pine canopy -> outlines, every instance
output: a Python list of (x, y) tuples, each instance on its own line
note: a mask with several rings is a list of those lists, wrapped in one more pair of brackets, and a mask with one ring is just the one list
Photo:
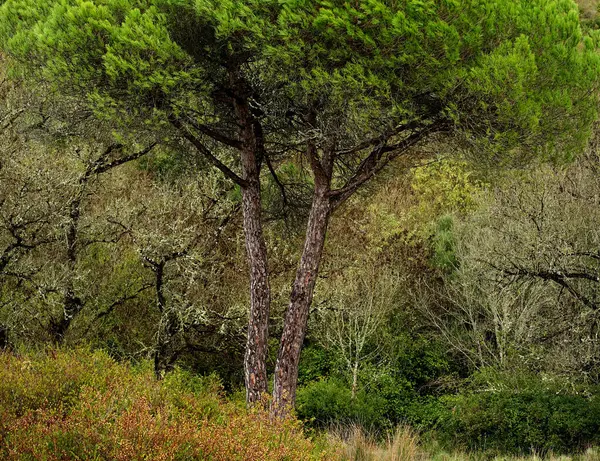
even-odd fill
[(579, 23), (577, 6), (570, 0), (62, 0), (5, 0), (0, 7), (0, 45), (20, 70), (55, 83), (62, 90), (85, 97), (96, 111), (122, 119), (137, 117), (166, 120), (175, 115), (234, 138), (231, 110), (225, 101), (231, 86), (231, 69), (241, 75), (246, 91), (265, 127), (267, 139), (299, 139), (307, 135), (303, 117), (313, 110), (319, 139), (334, 139), (342, 147), (352, 148), (365, 139), (380, 136), (399, 124), (444, 122), (474, 145), (526, 151), (528, 146), (566, 156), (580, 148), (587, 138), (596, 108), (595, 88), (600, 72), (597, 35), (584, 35)]

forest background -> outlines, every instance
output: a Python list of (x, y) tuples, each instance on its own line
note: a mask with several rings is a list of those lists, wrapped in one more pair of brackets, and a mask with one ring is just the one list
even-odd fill
[[(598, 79), (596, 2), (581, 2), (578, 13), (571, 1), (538, 1), (545, 8), (567, 9), (555, 35), (575, 43), (559, 58), (573, 67), (561, 74), (561, 96), (568, 93), (573, 99), (519, 106), (540, 82), (528, 78), (527, 49), (517, 38), (513, 49), (485, 65), (494, 70), (471, 85), (456, 113), (468, 113), (464, 120), (439, 110), (468, 135), (449, 135), (445, 120), (437, 134), (412, 142), (416, 128), (396, 143), (412, 140), (396, 158), (379, 157), (363, 182), (364, 163), (352, 156), (340, 161), (327, 186), (342, 192), (331, 214), (319, 270), (309, 268), (299, 279), (314, 275), (315, 292), (306, 294), (306, 331), (290, 332), (290, 344), (298, 344), (296, 414), (312, 437), (332, 429), (344, 439), (358, 426), (375, 439), (384, 439), (402, 424), (421, 432), (424, 440), (448, 449), (476, 450), (489, 455), (537, 452), (574, 453), (600, 443), (600, 349), (598, 325), (600, 270), (600, 178), (595, 118)], [(257, 173), (261, 232), (268, 264), (269, 340), (264, 343), (264, 390), (285, 366), (286, 313), (290, 313), (290, 281), (295, 280), (320, 180), (312, 158), (296, 145), (307, 140), (270, 138), (271, 148), (254, 173), (240, 161), (245, 176), (237, 176), (223, 164), (238, 165), (235, 146), (211, 129), (230, 122), (222, 113), (212, 126), (196, 126), (185, 118), (194, 138), (177, 126), (185, 99), (174, 96), (169, 116), (154, 85), (162, 76), (135, 65), (139, 56), (112, 45), (114, 75), (94, 75), (95, 55), (87, 62), (63, 41), (82, 18), (66, 14), (67, 24), (47, 22), (40, 42), (19, 34), (19, 27), (35, 21), (41, 5), (7, 1), (0, 6), (0, 35), (3, 41), (0, 122), (0, 346), (19, 353), (59, 346), (63, 366), (91, 385), (76, 355), (110, 370), (117, 366), (104, 355), (80, 349), (102, 350), (115, 361), (143, 367), (152, 361), (152, 373), (178, 396), (183, 378), (238, 402), (263, 398), (248, 391), (260, 371), (260, 347), (253, 352), (248, 339), (249, 306), (260, 306), (261, 298), (248, 288), (248, 240), (251, 174)], [(322, 134), (313, 149), (323, 153), (341, 129), (359, 130), (377, 121), (385, 104), (371, 94), (363, 101), (362, 84), (382, 91), (379, 82), (340, 79), (321, 122), (306, 122)], [(181, 57), (170, 42), (148, 60), (171, 71)], [(360, 94), (351, 101), (364, 118), (340, 121), (338, 99), (347, 97), (346, 91)], [(418, 128), (428, 135), (437, 121), (437, 93), (415, 101), (435, 113)], [(5, 426), (2, 438), (16, 454), (28, 431), (40, 430), (31, 420), (18, 438)], [(267, 109), (287, 120), (305, 120), (298, 108), (278, 104)], [(211, 158), (194, 144), (202, 135), (211, 140), (210, 151), (226, 146)], [(506, 105), (470, 107), (468, 98), (510, 101)], [(282, 376), (280, 400), (286, 402), (295, 385)], [(260, 103), (249, 101), (248, 117), (262, 118)], [(6, 377), (21, 366), (7, 355)], [(52, 365), (38, 357), (40, 371), (52, 375)], [(130, 20), (153, 30), (152, 21), (142, 16)], [(280, 126), (268, 118), (267, 129), (279, 134)], [(105, 20), (84, 9), (86, 20)], [(300, 88), (303, 103), (315, 95)], [(205, 109), (200, 106), (186, 105), (188, 113)], [(276, 78), (270, 75), (259, 83), (269, 85)], [(77, 35), (76, 47), (89, 43)], [(4, 402), (16, 391), (5, 389)], [(435, 65), (412, 77), (422, 78)], [(11, 417), (24, 424), (18, 410)], [(148, 106), (159, 110), (140, 115)], [(481, 130), (484, 141), (474, 140)]]

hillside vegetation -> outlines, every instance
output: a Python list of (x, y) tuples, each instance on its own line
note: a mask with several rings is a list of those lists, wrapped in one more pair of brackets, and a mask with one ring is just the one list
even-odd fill
[(600, 24), (597, 1), (549, 0), (0, 0), (0, 460), (435, 460), (600, 459), (600, 55)]
[[(144, 361), (133, 365), (117, 363), (104, 352), (77, 349), (29, 353), (24, 355), (5, 352), (0, 357), (2, 368), (0, 374), (0, 454), (4, 460), (124, 460), (214, 460), (267, 461), (271, 460), (392, 461), (473, 461), (485, 459), (482, 455), (443, 451), (436, 443), (422, 443), (415, 431), (401, 427), (391, 435), (387, 443), (375, 440), (357, 425), (310, 443), (298, 422), (289, 421), (274, 421), (263, 411), (247, 412), (241, 403), (224, 398), (222, 386), (216, 376), (199, 377), (178, 368), (159, 383), (154, 379), (151, 362)], [(567, 460), (594, 461), (600, 456), (599, 451), (589, 448), (586, 453), (574, 458), (549, 456), (549, 460)], [(499, 461), (520, 461), (542, 459), (538, 457), (522, 458), (504, 456), (493, 458)]]
[(248, 413), (241, 407), (225, 400), (217, 377), (199, 378), (178, 369), (161, 382), (155, 382), (150, 363), (145, 362), (134, 366), (119, 364), (102, 352), (72, 350), (30, 354), (23, 356), (4, 352), (0, 357), (0, 457), (5, 460), (61, 460), (70, 459), (93, 460), (249, 460), (258, 461), (281, 460), (317, 460), (334, 459), (334, 452), (327, 452), (305, 439), (299, 425), (292, 422), (270, 422), (267, 414), (259, 411)]

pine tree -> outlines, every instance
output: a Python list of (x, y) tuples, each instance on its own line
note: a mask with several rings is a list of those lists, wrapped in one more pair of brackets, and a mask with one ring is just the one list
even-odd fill
[(276, 165), (284, 159), (303, 156), (312, 174), (314, 190), (304, 247), (287, 310), (275, 374), (273, 411), (282, 415), (294, 403), (299, 357), (330, 215), (353, 194), (399, 156), (408, 157), (432, 137), (451, 139), (483, 163), (523, 162), (536, 156), (570, 158), (584, 146), (596, 115), (596, 89), (600, 67), (597, 35), (583, 36), (576, 5), (569, 0), (6, 0), (0, 7), (0, 47), (15, 62), (15, 72), (53, 82), (60, 91), (87, 100), (99, 116), (113, 118), (126, 127), (139, 120), (171, 127), (173, 132), (241, 187), (250, 279), (251, 303), (245, 366), (248, 402), (256, 402), (267, 389), (266, 359), (270, 297), (267, 255), (261, 220), (261, 177), (264, 166), (279, 184)]

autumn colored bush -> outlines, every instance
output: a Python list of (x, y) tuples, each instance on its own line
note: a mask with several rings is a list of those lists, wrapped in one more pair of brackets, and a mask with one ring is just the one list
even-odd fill
[(227, 401), (222, 395), (220, 384), (215, 377), (199, 378), (179, 369), (160, 382), (155, 382), (149, 363), (133, 366), (116, 362), (103, 352), (72, 350), (21, 355), (10, 353), (0, 353), (0, 459), (7, 460), (167, 460), (255, 461), (283, 460), (324, 460), (336, 457), (305, 438), (298, 423), (292, 420), (272, 422), (263, 411), (249, 412)]

